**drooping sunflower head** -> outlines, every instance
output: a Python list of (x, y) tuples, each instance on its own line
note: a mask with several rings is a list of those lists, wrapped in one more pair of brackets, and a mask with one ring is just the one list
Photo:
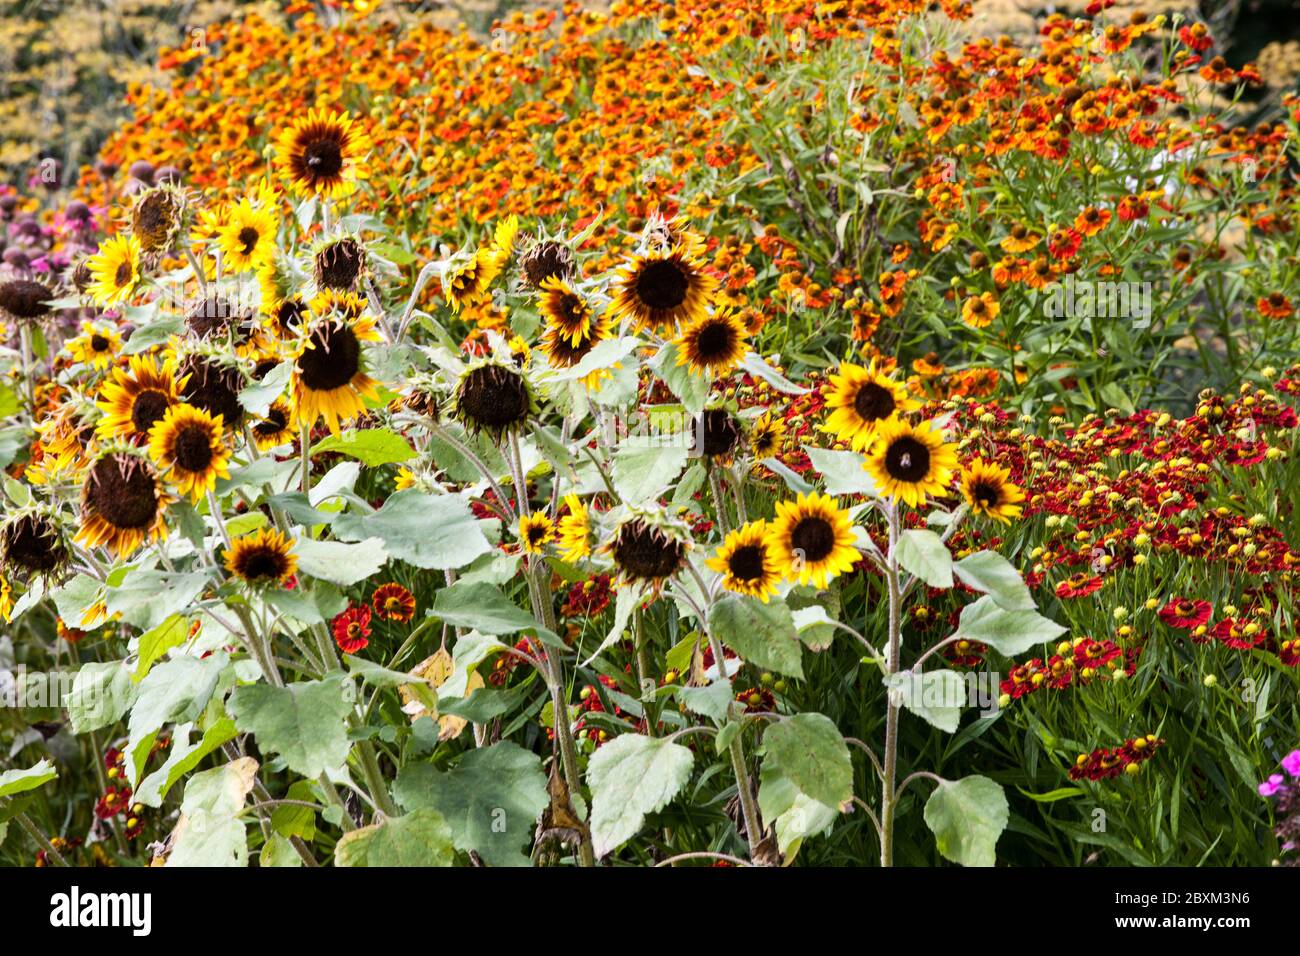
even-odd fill
[(237, 342), (246, 338), (253, 325), (253, 314), (251, 309), (216, 290), (211, 290), (188, 302), (185, 313), (185, 321), (188, 333), (197, 340), (225, 339), (232, 334)]
[(751, 425), (749, 435), (750, 448), (754, 458), (759, 461), (771, 457), (777, 457), (782, 451), (787, 430), (786, 424), (782, 418), (770, 411), (766, 411)]
[(914, 426), (899, 417), (878, 426), (875, 442), (863, 466), (875, 480), (878, 492), (884, 497), (902, 501), (914, 508), (921, 508), (927, 495), (942, 496), (958, 465), (954, 446), (944, 440), (942, 429), (933, 422), (925, 422)]
[(1022, 513), (1025, 496), (1019, 487), (1010, 481), (1010, 472), (1008, 468), (977, 458), (968, 465), (962, 474), (961, 483), (962, 494), (973, 513), (986, 516), (1005, 524)]
[(590, 555), (591, 520), (587, 507), (576, 494), (567, 494), (563, 500), (567, 511), (558, 519), (556, 538), (558, 547), (562, 550), (561, 559), (566, 562), (575, 563), (584, 559)]
[(142, 279), (141, 266), (142, 248), (138, 239), (132, 234), (119, 234), (102, 243), (98, 252), (86, 262), (93, 280), (88, 291), (98, 305), (105, 307), (121, 304), (133, 296)]
[(297, 357), (292, 378), (292, 392), (296, 423), (309, 428), (323, 416), (332, 434), (339, 434), (339, 421), (350, 421), (365, 413), (365, 398), (377, 398), (376, 382), (365, 373), (361, 343), (380, 339), (373, 317), (362, 315), (350, 321), (338, 316), (317, 320), (307, 330)]
[(490, 285), (501, 272), (503, 260), (500, 250), (494, 245), (484, 245), (468, 255), (458, 254), (443, 272), (442, 281), (444, 295), (454, 314), (458, 314), (462, 307), (473, 306), (488, 299)]
[(437, 422), (441, 420), (444, 396), (435, 378), (427, 373), (416, 373), (409, 378), (407, 388), (400, 401), (400, 407)]
[(342, 198), (355, 190), (358, 181), (369, 177), (363, 159), (371, 144), (370, 139), (348, 114), (326, 109), (314, 109), (280, 134), (277, 144), (277, 163), (296, 193), (303, 196), (312, 195), (327, 199)]
[(57, 574), (67, 563), (70, 551), (65, 536), (54, 515), (41, 510), (27, 510), (12, 516), (0, 526), (0, 567), (5, 575), (25, 579), (35, 575), (47, 579)]
[(756, 520), (730, 532), (714, 556), (705, 562), (708, 567), (723, 575), (723, 587), (729, 591), (759, 599), (766, 603), (781, 581), (781, 568), (767, 540), (768, 529), (766, 521)]
[(7, 323), (30, 323), (47, 315), (52, 310), (48, 303), (56, 298), (55, 292), (42, 282), (21, 278), (0, 282), (0, 319)]
[(218, 230), (218, 247), (222, 253), (223, 266), (230, 271), (241, 272), (259, 269), (271, 261), (275, 254), (278, 222), (273, 208), (252, 203), (247, 199), (242, 199), (231, 208), (224, 224)]
[(137, 194), (131, 213), (131, 235), (137, 242), (142, 253), (153, 256), (164, 253), (171, 249), (187, 224), (189, 204), (184, 190), (169, 183), (146, 189)]
[(265, 451), (289, 443), (293, 438), (293, 413), (288, 403), (282, 400), (277, 400), (271, 404), (264, 416), (251, 427), (255, 442), (259, 451)]
[(107, 368), (121, 347), (121, 337), (116, 328), (103, 323), (83, 322), (81, 326), (82, 334), (66, 342), (66, 346), (75, 361), (99, 369)]
[(567, 280), (557, 275), (543, 279), (539, 286), (538, 308), (545, 324), (546, 334), (565, 341), (575, 347), (590, 334), (593, 321), (593, 311), (587, 299), (574, 289)]
[(169, 408), (161, 421), (157, 422), (150, 431), (149, 448), (150, 454), (166, 480), (177, 487), (181, 494), (187, 494), (196, 502), (215, 487), (217, 477), (229, 477), (228, 463), (231, 452), (225, 440), (221, 416), (213, 416), (205, 411), (186, 404), (177, 404)]
[(518, 526), (518, 537), (523, 550), (530, 554), (540, 554), (544, 553), (546, 545), (555, 539), (555, 529), (552, 521), (543, 511), (520, 516)]
[(741, 430), (734, 416), (725, 408), (705, 409), (696, 422), (696, 440), (699, 451), (706, 458), (728, 459), (740, 442)]
[(182, 401), (205, 411), (214, 416), (220, 416), (227, 428), (238, 428), (243, 421), (243, 407), (239, 401), (238, 394), (242, 387), (242, 377), (238, 368), (212, 355), (206, 355), (196, 352), (185, 357), (180, 364), (179, 373), (185, 383), (179, 389), (179, 396)]
[(366, 249), (356, 237), (344, 236), (318, 244), (313, 254), (313, 264), (315, 283), (318, 289), (326, 289), (347, 293), (357, 288), (365, 272), (367, 264)]
[(748, 331), (736, 312), (730, 309), (720, 309), (710, 314), (702, 315), (684, 327), (675, 342), (678, 353), (677, 365), (688, 365), (695, 374), (715, 376), (724, 375), (740, 363), (748, 351)]
[(170, 406), (179, 401), (179, 389), (185, 380), (178, 382), (174, 362), (169, 358), (159, 367), (154, 356), (135, 355), (130, 357), (127, 368), (114, 368), (111, 378), (103, 383), (96, 405), (106, 414), (96, 428), (98, 436), (106, 439), (116, 437), (138, 442), (147, 440), (150, 430), (157, 421), (161, 420)]
[(540, 290), (548, 279), (557, 279), (566, 282), (573, 278), (577, 271), (573, 253), (567, 244), (551, 239), (541, 239), (528, 246), (521, 259), (520, 265), (523, 284), (529, 289)]
[(248, 585), (257, 586), (279, 586), (287, 582), (297, 570), (297, 558), (293, 552), (293, 541), (277, 530), (264, 527), (252, 533), (234, 539), (223, 557), (226, 570)]
[(120, 557), (128, 557), (147, 541), (166, 537), (165, 509), (172, 500), (164, 491), (158, 474), (146, 459), (129, 451), (107, 451), (88, 468), (81, 490), (81, 526), (74, 540), (91, 548), (102, 546), (110, 548)]
[(525, 374), (514, 366), (491, 360), (470, 366), (462, 373), (456, 388), (454, 399), (454, 414), (467, 429), (476, 432), (485, 431), (499, 441), (505, 436), (522, 428), (529, 415), (535, 411), (533, 395)]
[(858, 558), (850, 521), (832, 497), (813, 492), (807, 495), (799, 494), (795, 501), (777, 502), (775, 518), (768, 525), (768, 543), (774, 559), (785, 576), (802, 584), (811, 583), (823, 589), (829, 580), (852, 569)]
[(615, 290), (612, 308), (618, 317), (631, 322), (638, 329), (647, 328), (667, 332), (703, 317), (717, 285), (716, 281), (704, 271), (702, 263), (690, 255), (683, 245), (670, 250), (652, 251), (636, 257), (621, 271)]
[(677, 527), (653, 516), (635, 513), (619, 524), (612, 539), (605, 547), (611, 556), (623, 582), (633, 584), (647, 584), (657, 588), (684, 567), (689, 542)]
[(828, 388), (825, 394), (826, 406), (831, 410), (823, 428), (848, 444), (854, 451), (862, 451), (870, 446), (880, 426), (899, 413), (919, 407), (919, 402), (909, 397), (905, 386), (878, 370), (873, 360), (866, 368), (850, 363), (842, 363), (836, 373), (829, 376)]

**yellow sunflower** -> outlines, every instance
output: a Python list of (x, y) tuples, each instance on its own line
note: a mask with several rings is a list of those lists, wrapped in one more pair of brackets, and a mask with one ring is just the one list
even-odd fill
[(850, 363), (842, 363), (836, 373), (830, 374), (825, 399), (830, 413), (822, 428), (850, 446), (854, 451), (862, 451), (870, 446), (880, 426), (898, 413), (915, 409), (920, 403), (908, 397), (905, 386), (877, 369), (873, 360), (866, 368)]
[(369, 173), (362, 159), (371, 146), (370, 138), (348, 114), (327, 109), (314, 109), (280, 134), (277, 144), (277, 163), (298, 195), (314, 195), (327, 199), (343, 198), (354, 191), (358, 181), (368, 178)]
[(690, 254), (686, 245), (679, 244), (670, 250), (653, 251), (636, 257), (621, 270), (614, 295), (612, 308), (617, 317), (632, 322), (637, 329), (648, 328), (670, 331), (680, 325), (694, 322), (705, 315), (711, 298), (717, 287), (717, 281), (706, 273), (701, 262)]
[(114, 358), (121, 346), (121, 337), (115, 328), (90, 322), (82, 322), (81, 327), (82, 334), (67, 341), (66, 346), (76, 362), (86, 364), (98, 369), (106, 369)]
[(770, 411), (766, 411), (750, 427), (749, 437), (750, 449), (755, 459), (760, 461), (766, 458), (778, 456), (783, 449), (787, 428), (783, 419)]
[(295, 423), (310, 428), (320, 417), (324, 418), (332, 434), (339, 435), (339, 423), (349, 421), (365, 412), (364, 398), (378, 399), (377, 383), (364, 373), (360, 343), (380, 340), (373, 317), (362, 315), (348, 321), (335, 317), (317, 321), (308, 332), (296, 359), (291, 385)]
[(132, 235), (120, 234), (105, 241), (100, 247), (98, 252), (87, 260), (86, 264), (92, 278), (88, 291), (98, 306), (107, 307), (123, 303), (131, 298), (141, 281), (140, 262), (142, 251), (139, 241)]
[(530, 515), (520, 516), (518, 524), (518, 537), (525, 552), (532, 554), (542, 554), (545, 550), (545, 545), (555, 539), (555, 529), (552, 521), (545, 513), (536, 512)]
[(262, 528), (255, 532), (235, 539), (224, 554), (224, 565), (227, 571), (249, 585), (283, 585), (296, 572), (297, 560), (292, 551), (293, 541), (277, 530), (269, 528)]
[(443, 287), (444, 294), (454, 314), (458, 314), (461, 308), (481, 303), (487, 298), (489, 286), (502, 270), (502, 255), (495, 245), (480, 247), (460, 265), (450, 269), (444, 274)]
[(545, 324), (546, 335), (575, 347), (588, 337), (593, 323), (592, 309), (586, 298), (579, 294), (565, 278), (557, 275), (544, 279), (540, 287), (538, 307)]
[(246, 199), (241, 199), (230, 211), (223, 226), (219, 228), (217, 244), (223, 255), (223, 264), (229, 271), (238, 272), (258, 270), (269, 262), (275, 254), (278, 223), (273, 209), (255, 206)]
[(104, 439), (118, 437), (141, 441), (147, 439), (152, 426), (164, 416), (168, 408), (179, 401), (179, 389), (185, 385), (188, 377), (177, 380), (174, 362), (169, 357), (159, 369), (153, 356), (131, 356), (127, 369), (115, 368), (110, 379), (102, 385), (96, 405), (106, 414), (96, 428), (97, 435)]
[(730, 532), (714, 556), (706, 561), (707, 566), (723, 575), (722, 583), (726, 590), (760, 599), (766, 604), (782, 578), (781, 569), (767, 540), (768, 529), (766, 521), (756, 520)]
[(127, 558), (145, 543), (165, 537), (168, 530), (164, 518), (166, 507), (174, 500), (164, 490), (158, 475), (147, 460), (128, 451), (105, 453), (91, 465), (83, 482), (81, 493), (81, 526), (74, 540), (90, 548), (102, 546), (113, 549), (120, 558)]
[(222, 417), (187, 404), (178, 404), (169, 408), (162, 419), (151, 428), (148, 451), (166, 479), (196, 502), (215, 487), (217, 477), (229, 477), (228, 463), (231, 452), (225, 441)]
[(799, 494), (795, 501), (777, 502), (775, 518), (768, 524), (767, 541), (773, 558), (784, 575), (803, 584), (811, 582), (819, 588), (824, 588), (829, 580), (852, 569), (859, 557), (848, 515), (839, 509), (833, 498), (814, 492), (807, 495)]
[(901, 419), (896, 418), (877, 428), (876, 440), (863, 466), (874, 478), (880, 496), (900, 500), (915, 508), (920, 508), (928, 494), (942, 497), (958, 464), (954, 446), (944, 441), (942, 430), (930, 421), (914, 426)]
[(977, 458), (969, 464), (963, 472), (961, 480), (962, 494), (973, 513), (988, 516), (1003, 524), (1009, 524), (1011, 518), (1018, 518), (1022, 513), (1025, 496), (1019, 487), (1010, 481), (1010, 472), (1008, 468)]
[(584, 503), (575, 494), (567, 494), (563, 500), (569, 512), (558, 519), (556, 537), (558, 547), (562, 549), (561, 560), (570, 563), (577, 563), (591, 554), (590, 542), (591, 526), (589, 513)]
[(693, 373), (715, 376), (724, 375), (738, 365), (744, 358), (748, 350), (748, 331), (736, 312), (730, 309), (721, 309), (711, 314), (702, 315), (686, 325), (675, 341), (678, 353), (677, 365), (688, 365)]
[(258, 451), (266, 451), (291, 442), (294, 436), (292, 408), (284, 401), (276, 400), (268, 409), (266, 414), (257, 422), (250, 426)]

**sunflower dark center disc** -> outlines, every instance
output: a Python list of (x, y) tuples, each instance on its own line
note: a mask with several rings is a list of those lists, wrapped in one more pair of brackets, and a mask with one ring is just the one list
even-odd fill
[(146, 390), (137, 395), (132, 406), (132, 423), (138, 434), (147, 434), (155, 423), (163, 418), (170, 404), (168, 397), (162, 393), (154, 390)]
[(253, 251), (259, 240), (260, 236), (256, 229), (249, 227), (245, 227), (238, 233), (238, 239), (241, 245), (243, 255), (249, 255)]
[(0, 308), (18, 318), (25, 319), (39, 318), (51, 310), (46, 303), (54, 298), (53, 292), (42, 283), (23, 279), (18, 279), (0, 284)]
[(328, 178), (336, 176), (341, 170), (343, 165), (342, 151), (337, 141), (326, 138), (312, 141), (306, 144), (303, 149), (303, 163), (307, 171), (312, 175), (319, 178)]
[(316, 257), (315, 264), (317, 283), (325, 288), (344, 290), (352, 288), (356, 282), (362, 266), (362, 251), (356, 242), (346, 239), (331, 244), (320, 250)]
[(33, 572), (42, 573), (49, 572), (60, 566), (66, 558), (66, 551), (60, 542), (53, 526), (48, 520), (31, 514), (19, 519), (4, 529), (2, 545), (4, 561)]
[(242, 420), (243, 410), (238, 400), (237, 387), (237, 374), (201, 359), (191, 357), (181, 369), (181, 374), (189, 376), (182, 395), (184, 401), (206, 411), (212, 415), (221, 415), (226, 426), (235, 426)]
[(105, 337), (96, 333), (91, 339), (90, 342), (92, 350), (96, 352), (106, 351), (109, 346), (109, 340)]
[(984, 482), (979, 482), (972, 487), (972, 496), (980, 506), (988, 508), (994, 507), (1001, 501), (1001, 492), (998, 487)]
[(351, 329), (346, 326), (326, 326), (313, 332), (311, 338), (312, 348), (306, 349), (298, 360), (298, 368), (304, 383), (312, 390), (327, 391), (342, 387), (350, 382), (360, 369), (360, 343)]
[(123, 464), (113, 457), (106, 457), (95, 464), (89, 477), (88, 501), (99, 516), (118, 528), (147, 528), (157, 516), (158, 502), (154, 479), (145, 466), (137, 462)]
[(724, 358), (729, 355), (734, 344), (734, 333), (728, 326), (722, 323), (715, 323), (709, 325), (701, 331), (696, 340), (696, 349), (697, 357), (704, 362), (710, 362)]
[(520, 375), (507, 369), (488, 365), (471, 370), (461, 384), (458, 395), (458, 412), (473, 425), (491, 430), (503, 429), (521, 422), (527, 417), (529, 403), (526, 385)]
[(854, 399), (854, 407), (859, 416), (866, 421), (876, 421), (886, 419), (894, 412), (896, 404), (893, 392), (873, 382), (866, 384), (859, 388)]
[(683, 548), (681, 543), (638, 521), (622, 528), (612, 550), (613, 557), (619, 568), (632, 578), (655, 579), (666, 578), (676, 571), (683, 555)]
[(834, 548), (835, 542), (834, 530), (825, 519), (817, 516), (804, 517), (791, 532), (791, 545), (795, 552), (801, 554), (805, 562), (812, 563), (820, 561), (830, 554)]
[(764, 553), (762, 545), (752, 544), (737, 548), (731, 555), (728, 564), (729, 571), (735, 578), (745, 581), (756, 581), (763, 578), (763, 557)]
[(903, 437), (893, 442), (886, 451), (885, 458), (886, 469), (890, 476), (897, 480), (909, 482), (918, 482), (929, 473), (930, 453), (928, 447), (921, 442), (911, 437)]
[(728, 454), (734, 447), (739, 437), (739, 430), (729, 414), (723, 409), (713, 409), (704, 412), (702, 419), (701, 451), (705, 456), (714, 457)]
[(283, 410), (279, 408), (273, 407), (268, 410), (264, 420), (253, 426), (254, 434), (259, 437), (269, 437), (280, 433), (288, 424), (287, 417)]
[(283, 576), (286, 566), (283, 556), (273, 550), (265, 548), (256, 548), (243, 554), (236, 563), (236, 570), (245, 579), (251, 581), (270, 579), (278, 579)]
[(540, 244), (526, 256), (523, 262), (524, 275), (531, 287), (538, 288), (545, 280), (554, 276), (567, 278), (573, 273), (573, 258), (568, 249), (559, 243), (548, 241)]
[(209, 466), (213, 457), (210, 436), (204, 428), (197, 426), (189, 426), (180, 431), (175, 438), (173, 448), (173, 455), (176, 462), (182, 468), (190, 472), (202, 472)]
[(689, 278), (678, 264), (670, 260), (662, 260), (650, 263), (641, 270), (636, 287), (637, 295), (646, 306), (658, 310), (669, 310), (680, 306), (685, 299), (689, 290)]

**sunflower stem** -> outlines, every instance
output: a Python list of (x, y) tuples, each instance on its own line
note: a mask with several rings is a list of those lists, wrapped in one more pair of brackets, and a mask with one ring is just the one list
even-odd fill
[(300, 442), (301, 462), (300, 489), (303, 495), (308, 495), (310, 484), (310, 463), (311, 441), (310, 426), (304, 423), (300, 428)]
[(224, 544), (227, 549), (231, 548), (231, 539), (225, 525), (224, 518), (216, 497), (214, 490), (209, 489), (206, 495), (210, 514), (214, 521)]
[(723, 536), (729, 533), (731, 529), (726, 507), (726, 500), (721, 485), (717, 470), (711, 460), (706, 467), (710, 489), (714, 502), (719, 526)]
[[(897, 770), (898, 730), (900, 708), (891, 695), (887, 695), (886, 731), (883, 767), (880, 823), (881, 835), (881, 867), (893, 867), (894, 836), (893, 829), (898, 792), (895, 785)], [(888, 593), (889, 621), (887, 676), (896, 673), (899, 667), (901, 646), (901, 599), (897, 552), (900, 524), (899, 508), (896, 502), (888, 507), (889, 535), (889, 546), (886, 569), (886, 585)]]
[(484, 462), (470, 449), (451, 435), (447, 430), (440, 425), (436, 424), (430, 428), (441, 440), (445, 442), (474, 465), (488, 483), (509, 520), (512, 524), (515, 519), (515, 510), (511, 508), (507, 497)]
[(33, 362), (30, 331), (25, 321), (19, 321), (20, 340), (23, 374), (29, 412), (35, 419), (35, 387), (33, 371)]
[(206, 296), (207, 291), (206, 276), (191, 247), (186, 242), (185, 247), (185, 254), (199, 286), (201, 294)]

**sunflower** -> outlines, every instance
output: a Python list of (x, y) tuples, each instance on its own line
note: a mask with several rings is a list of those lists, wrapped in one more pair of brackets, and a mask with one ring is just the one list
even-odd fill
[(527, 248), (520, 261), (521, 272), (524, 285), (532, 289), (541, 289), (548, 279), (556, 278), (566, 282), (576, 274), (576, 266), (573, 254), (567, 245), (557, 241), (548, 239), (534, 242)]
[(162, 184), (139, 193), (131, 211), (131, 235), (138, 242), (140, 251), (149, 254), (165, 252), (173, 246), (185, 223), (187, 202), (184, 192), (171, 184)]
[(593, 322), (591, 307), (585, 298), (575, 291), (567, 280), (558, 276), (552, 276), (541, 281), (538, 308), (545, 323), (547, 335), (574, 347), (590, 336)]
[(656, 588), (683, 568), (686, 560), (687, 543), (671, 528), (648, 517), (633, 515), (620, 524), (605, 549), (610, 553), (623, 583), (647, 583)]
[(458, 314), (461, 308), (478, 304), (487, 298), (488, 288), (501, 271), (503, 258), (499, 249), (494, 245), (487, 245), (479, 248), (459, 265), (445, 270), (443, 278), (443, 292), (454, 314)]
[(346, 236), (319, 244), (313, 254), (314, 279), (318, 289), (349, 292), (357, 287), (365, 273), (367, 258), (364, 246), (355, 237)]
[(634, 323), (637, 329), (650, 327), (656, 330), (671, 330), (682, 324), (690, 324), (704, 317), (710, 299), (717, 287), (717, 281), (706, 273), (701, 262), (690, 254), (686, 246), (679, 244), (670, 250), (649, 252), (636, 257), (621, 270), (612, 306), (616, 316)]
[(958, 464), (954, 446), (944, 441), (942, 430), (930, 421), (914, 426), (898, 418), (883, 424), (877, 431), (877, 439), (863, 466), (872, 475), (880, 495), (895, 500), (901, 500), (915, 508), (921, 507), (927, 494), (942, 496)]
[(86, 364), (98, 369), (106, 369), (112, 361), (121, 346), (121, 338), (115, 327), (103, 327), (91, 322), (83, 322), (81, 326), (82, 334), (67, 341), (66, 346), (76, 362)]
[(225, 553), (224, 562), (227, 571), (249, 585), (283, 585), (296, 573), (297, 559), (292, 551), (293, 541), (276, 529), (262, 528), (252, 533), (235, 539)]
[(707, 458), (720, 460), (725, 463), (741, 440), (741, 431), (734, 417), (724, 408), (706, 409), (695, 422), (695, 450)]
[(29, 511), (17, 514), (0, 525), (0, 563), (7, 575), (47, 577), (58, 572), (67, 562), (70, 552), (59, 526), (51, 515), (38, 511)]
[(705, 314), (690, 322), (684, 327), (675, 342), (678, 353), (677, 365), (688, 365), (693, 373), (717, 376), (725, 374), (738, 365), (748, 352), (748, 330), (733, 309), (721, 309), (711, 314)]
[(244, 384), (238, 368), (223, 363), (215, 358), (207, 358), (198, 354), (191, 354), (180, 364), (179, 373), (182, 377), (182, 383), (179, 387), (180, 399), (215, 416), (219, 415), (228, 428), (238, 428), (242, 422), (244, 410), (238, 394)]
[(106, 414), (95, 429), (100, 438), (120, 437), (140, 441), (146, 440), (154, 424), (163, 418), (168, 408), (179, 401), (178, 391), (186, 380), (177, 381), (173, 360), (167, 359), (160, 370), (153, 356), (131, 356), (127, 369), (115, 368), (110, 379), (102, 385), (97, 406)]
[(1009, 480), (1010, 469), (977, 458), (964, 470), (961, 480), (962, 493), (972, 512), (990, 517), (1004, 524), (1009, 524), (1011, 518), (1020, 516), (1023, 509), (1021, 503), (1026, 498), (1020, 488)]
[(530, 554), (544, 554), (545, 545), (555, 539), (555, 531), (554, 524), (548, 516), (540, 511), (529, 515), (524, 515), (519, 518), (518, 529), (518, 537), (523, 547), (524, 551)]
[(380, 339), (373, 317), (362, 315), (349, 322), (337, 317), (319, 321), (310, 328), (297, 357), (292, 378), (292, 395), (296, 422), (303, 427), (310, 427), (323, 415), (332, 434), (339, 435), (339, 422), (356, 418), (365, 412), (364, 398), (378, 398), (375, 381), (364, 373), (360, 343)]
[(22, 322), (27, 323), (43, 317), (52, 310), (48, 303), (56, 298), (54, 291), (41, 282), (28, 279), (11, 279), (0, 283), (0, 318), (8, 322)]
[(469, 429), (475, 432), (485, 431), (498, 440), (521, 427), (534, 409), (531, 390), (523, 373), (512, 366), (490, 361), (469, 367), (461, 376), (454, 397), (456, 417)]
[(371, 145), (369, 138), (348, 114), (326, 109), (314, 109), (281, 134), (277, 143), (277, 162), (287, 176), (294, 191), (300, 195), (315, 195), (325, 199), (343, 198), (355, 190), (358, 181), (368, 178), (368, 172), (362, 160)]
[(556, 536), (557, 546), (562, 549), (561, 560), (570, 563), (575, 563), (588, 557), (591, 552), (590, 544), (591, 524), (588, 509), (576, 495), (569, 494), (563, 499), (568, 511), (557, 521)]
[(380, 618), (403, 623), (408, 622), (413, 618), (416, 608), (415, 598), (408, 589), (393, 581), (379, 586), (372, 595), (372, 603), (375, 612)]
[(807, 495), (799, 494), (795, 501), (777, 502), (776, 515), (767, 527), (767, 543), (773, 559), (784, 575), (803, 584), (810, 582), (823, 589), (829, 580), (852, 569), (859, 558), (848, 515), (839, 509), (833, 498), (814, 492)]
[[(557, 369), (571, 368), (577, 365), (601, 342), (609, 338), (612, 333), (612, 322), (608, 315), (603, 314), (594, 320), (588, 334), (575, 342), (555, 328), (548, 328), (543, 337), (542, 348), (550, 365)], [(609, 371), (605, 369), (596, 369), (582, 379), (583, 384), (589, 388), (595, 388), (600, 381), (609, 375)]]
[(723, 575), (723, 587), (735, 593), (758, 598), (766, 604), (781, 579), (781, 571), (767, 540), (767, 522), (756, 520), (730, 532), (714, 556), (706, 561), (707, 566)]
[(265, 451), (289, 443), (293, 437), (293, 413), (289, 405), (281, 400), (275, 400), (261, 420), (250, 426), (258, 451)]
[(126, 451), (105, 453), (91, 465), (81, 488), (81, 526), (75, 538), (77, 542), (91, 548), (102, 546), (113, 549), (120, 558), (127, 558), (146, 542), (166, 537), (167, 528), (164, 518), (166, 507), (173, 499), (167, 495), (155, 470), (144, 458)]
[(162, 419), (151, 428), (149, 442), (150, 454), (168, 481), (176, 485), (182, 494), (188, 494), (195, 503), (215, 486), (217, 477), (229, 478), (228, 462), (231, 452), (224, 439), (222, 418), (187, 404), (178, 404), (169, 408)]
[(749, 439), (751, 452), (756, 460), (779, 456), (783, 448), (787, 427), (784, 420), (771, 411), (767, 411), (754, 421), (750, 429)]
[(255, 271), (265, 266), (274, 256), (278, 223), (273, 209), (253, 205), (248, 199), (242, 199), (231, 208), (224, 225), (219, 228), (217, 245), (223, 256), (223, 264), (236, 272)]
[(908, 397), (906, 387), (879, 370), (873, 360), (866, 368), (850, 363), (842, 363), (836, 373), (829, 376), (829, 387), (826, 392), (826, 405), (831, 411), (821, 430), (834, 434), (836, 438), (849, 444), (854, 451), (862, 451), (870, 446), (880, 426), (897, 413), (917, 408), (920, 403)]
[(139, 240), (133, 235), (117, 235), (105, 241), (100, 247), (98, 252), (86, 262), (93, 280), (88, 290), (98, 306), (105, 307), (120, 304), (131, 298), (141, 280), (140, 263), (142, 249)]

